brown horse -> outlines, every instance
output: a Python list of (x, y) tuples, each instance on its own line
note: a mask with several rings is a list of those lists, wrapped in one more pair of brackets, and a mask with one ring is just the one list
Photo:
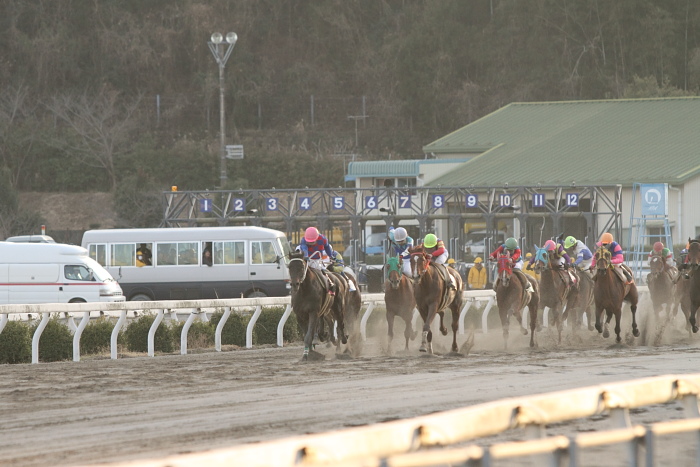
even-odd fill
[[(340, 290), (336, 295), (335, 301), (337, 302), (333, 309), (333, 320), (328, 320), (322, 321), (322, 328), (324, 323), (329, 325), (331, 336), (331, 342), (334, 342), (336, 346), (336, 354), (345, 353), (355, 356), (359, 355), (361, 348), (360, 320), (361, 300), (361, 293), (358, 289), (350, 291), (346, 281), (351, 280), (357, 288), (358, 283), (354, 275), (346, 268), (329, 265), (327, 270), (332, 273), (333, 280), (344, 283), (345, 295), (341, 296)], [(335, 340), (333, 337), (333, 327), (335, 325), (339, 339)], [(341, 344), (349, 344), (343, 353), (341, 350)]]
[[(608, 325), (614, 315), (616, 319), (615, 333), (617, 343), (621, 342), (621, 328), (620, 324), (623, 301), (627, 301), (631, 305), (632, 317), (632, 330), (634, 337), (638, 337), (640, 333), (636, 322), (636, 312), (638, 300), (638, 293), (635, 283), (625, 284), (613, 269), (615, 267), (611, 262), (611, 252), (604, 246), (600, 246), (595, 253), (595, 266), (596, 272), (594, 290), (594, 297), (596, 312), (596, 318), (595, 327), (605, 338), (609, 337)], [(601, 318), (604, 309), (607, 315), (604, 330)]]
[(556, 326), (558, 333), (558, 341), (561, 345), (561, 338), (563, 327), (563, 323), (568, 315), (568, 307), (566, 312), (563, 311), (571, 294), (575, 295), (578, 289), (572, 290), (569, 285), (568, 273), (558, 263), (553, 251), (548, 251), (544, 248), (537, 248), (535, 256), (535, 271), (540, 275), (539, 286), (540, 297), (539, 300), (539, 305), (543, 307), (549, 307), (552, 312), (550, 321)]
[(675, 287), (674, 280), (677, 273), (676, 267), (667, 270), (664, 258), (657, 254), (653, 254), (649, 261), (650, 271), (647, 277), (647, 283), (655, 314), (658, 318), (661, 311), (666, 304), (666, 320), (670, 319), (671, 317), (675, 299)]
[(504, 345), (507, 350), (510, 316), (515, 315), (523, 333), (527, 335), (527, 330), (522, 329), (522, 311), (527, 305), (529, 313), (531, 337), (530, 342), (530, 347), (536, 347), (535, 336), (538, 318), (539, 296), (539, 285), (535, 278), (521, 273), (531, 284), (534, 292), (528, 292), (523, 288), (523, 284), (519, 278), (513, 279), (513, 261), (509, 255), (501, 255), (498, 259), (498, 283), (496, 287), (496, 298), (503, 331)]
[[(449, 307), (452, 312), (452, 326), (453, 334), (452, 351), (457, 353), (458, 349), (456, 339), (463, 298), (462, 294), (463, 286), (462, 278), (456, 270), (441, 265), (437, 265), (431, 262), (432, 256), (424, 250), (423, 245), (408, 249), (411, 256), (411, 268), (414, 285), (414, 294), (419, 312), (424, 321), (420, 351), (432, 354), (432, 332), (430, 327), (436, 314), (440, 316), (440, 330), (443, 335), (447, 335), (447, 329), (444, 325), (444, 309)], [(439, 268), (442, 268), (454, 284), (454, 288), (447, 285)]]
[[(330, 273), (326, 275), (318, 269), (309, 266), (308, 260), (303, 257), (303, 253), (291, 253), (288, 265), (292, 293), (291, 298), (292, 307), (302, 330), (306, 330), (304, 341), (305, 347), (301, 361), (307, 361), (313, 346), (314, 335), (321, 327), (321, 319), (329, 325), (330, 334), (333, 342), (332, 321), (333, 317), (338, 323), (338, 331), (340, 336), (345, 336), (343, 317), (347, 292), (347, 284), (340, 276)], [(335, 295), (329, 293), (328, 281), (332, 281)]]
[(388, 351), (391, 352), (391, 344), (394, 336), (393, 329), (394, 320), (396, 316), (400, 317), (405, 323), (405, 328), (404, 332), (405, 340), (405, 350), (409, 349), (409, 340), (415, 339), (417, 333), (413, 330), (412, 325), (413, 310), (416, 306), (416, 302), (414, 294), (413, 282), (406, 276), (402, 272), (400, 259), (396, 257), (389, 257), (386, 266), (388, 274), (384, 289), (385, 293), (386, 315), (388, 330)]
[(581, 327), (583, 320), (584, 313), (587, 318), (588, 331), (594, 330), (594, 320), (592, 314), (592, 306), (594, 302), (594, 296), (593, 292), (594, 286), (594, 282), (590, 275), (587, 271), (579, 269), (577, 275), (579, 279), (578, 290), (574, 297), (573, 293), (567, 305), (567, 314), (573, 317), (574, 321), (574, 328), (576, 329)]
[(689, 322), (691, 325), (693, 333), (698, 333), (698, 328), (696, 319), (697, 315), (697, 311), (700, 306), (700, 240), (695, 240), (689, 239), (687, 274), (689, 278), (688, 287), (688, 291), (690, 298), (690, 305)]

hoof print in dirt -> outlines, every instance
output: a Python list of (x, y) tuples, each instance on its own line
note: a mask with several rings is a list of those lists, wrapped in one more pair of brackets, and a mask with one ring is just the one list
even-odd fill
[(347, 353), (343, 353), (339, 354), (336, 354), (336, 359), (341, 360), (352, 360), (353, 358), (351, 354)]
[(607, 347), (608, 350), (615, 350), (626, 349), (630, 347), (626, 345), (621, 343), (616, 343)]
[(452, 351), (444, 355), (444, 357), (453, 358), (464, 358), (467, 356), (463, 353), (457, 352)]

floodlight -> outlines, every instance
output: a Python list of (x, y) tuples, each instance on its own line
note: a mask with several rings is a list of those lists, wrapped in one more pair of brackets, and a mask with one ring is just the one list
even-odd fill
[(211, 35), (211, 42), (215, 44), (219, 44), (223, 41), (223, 37), (221, 33), (216, 32)]
[(232, 45), (234, 45), (237, 41), (238, 38), (236, 33), (234, 32), (230, 32), (226, 34), (226, 42)]

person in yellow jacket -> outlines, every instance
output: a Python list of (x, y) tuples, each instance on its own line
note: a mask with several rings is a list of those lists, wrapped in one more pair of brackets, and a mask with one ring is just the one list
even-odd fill
[(470, 269), (467, 282), (470, 290), (484, 290), (487, 282), (487, 273), (486, 268), (483, 267), (483, 262), (481, 257), (476, 257), (474, 261), (474, 266)]
[[(540, 276), (539, 274), (535, 272), (534, 268), (530, 269), (527, 268), (523, 269), (523, 272), (531, 276), (537, 280), (538, 281), (540, 280)], [(531, 260), (532, 256), (532, 253), (528, 252), (525, 256), (526, 260), (527, 261)]]

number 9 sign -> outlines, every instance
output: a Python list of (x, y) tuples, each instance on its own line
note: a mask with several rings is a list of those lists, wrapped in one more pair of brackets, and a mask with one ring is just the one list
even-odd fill
[(478, 195), (476, 194), (470, 194), (466, 195), (466, 207), (469, 208), (474, 208), (478, 207)]

